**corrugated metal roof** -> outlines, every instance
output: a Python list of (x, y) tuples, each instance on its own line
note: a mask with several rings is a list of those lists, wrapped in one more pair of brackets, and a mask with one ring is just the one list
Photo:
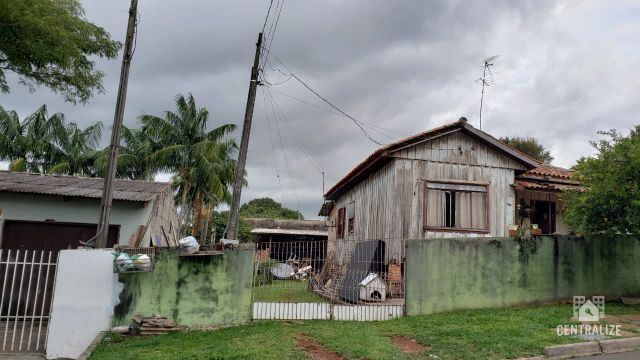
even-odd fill
[[(89, 178), (72, 176), (28, 173), (5, 171), (0, 171), (0, 191), (22, 193), (41, 194), (70, 197), (101, 198), (102, 194), (103, 182), (103, 178)], [(154, 182), (134, 180), (116, 179), (113, 186), (113, 199), (116, 200), (145, 202), (152, 200), (159, 194), (170, 188), (170, 184), (162, 182)]]
[(283, 219), (255, 218), (244, 218), (242, 219), (254, 228), (277, 229), (302, 230), (309, 230), (326, 231), (327, 227), (324, 221), (318, 220), (305, 220)]
[(251, 229), (251, 233), (258, 234), (263, 234), (268, 235), (266, 234), (293, 235), (297, 235), (327, 237), (328, 235), (328, 231), (310, 230), (286, 229), (257, 228)]

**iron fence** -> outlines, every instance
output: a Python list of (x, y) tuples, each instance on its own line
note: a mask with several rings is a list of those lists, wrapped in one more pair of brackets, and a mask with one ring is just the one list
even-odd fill
[(57, 262), (57, 254), (51, 251), (19, 250), (0, 250), (0, 274), (2, 282), (0, 292), (0, 338), (2, 342), (1, 352), (44, 352), (54, 287)]
[(341, 239), (332, 241), (295, 241), (263, 242), (257, 244), (253, 289), (254, 319), (322, 319), (329, 318), (345, 320), (379, 320), (401, 316), (404, 310), (404, 282), (405, 241), (401, 239), (367, 240), (352, 239)]

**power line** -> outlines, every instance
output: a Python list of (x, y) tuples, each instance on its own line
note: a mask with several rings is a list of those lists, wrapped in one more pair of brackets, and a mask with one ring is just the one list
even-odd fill
[(371, 141), (380, 146), (383, 146), (384, 144), (374, 139), (360, 123), (360, 121), (356, 119), (339, 108), (331, 102), (322, 96), (315, 90), (302, 80), (296, 75), (275, 55), (271, 53), (270, 49), (265, 49), (266, 56), (271, 56), (287, 70), (289, 74), (282, 74), (291, 76), (294, 78), (315, 95), (334, 109), (344, 116), (348, 118), (354, 122), (365, 136)]
[(263, 89), (263, 102), (265, 110), (265, 119), (268, 127), (269, 139), (271, 144), (274, 163), (277, 178), (281, 194), (281, 198), (283, 206), (286, 205), (284, 195), (284, 191), (282, 186), (280, 174), (277, 159), (275, 144), (273, 140), (273, 137), (270, 123), (269, 118), (265, 94)]
[(384, 144), (379, 142), (372, 137), (357, 120), (336, 106), (328, 100), (322, 96), (308, 85), (297, 76), (291, 72), (291, 75), (305, 87), (319, 98), (346, 117), (352, 120), (360, 129), (367, 138), (373, 142), (378, 145), (383, 146)]
[[(270, 25), (265, 37), (265, 41), (262, 46), (264, 51), (261, 57), (264, 62), (268, 62), (269, 50), (270, 50), (274, 40), (277, 28), (284, 4), (284, 0), (277, 0), (276, 7), (274, 11), (275, 19), (272, 18)], [(265, 19), (265, 23), (263, 29), (263, 33), (266, 26), (268, 16)], [(268, 15), (269, 15), (273, 1), (272, 0), (270, 4), (269, 11)]]
[[(285, 0), (279, 0), (276, 9), (278, 13), (276, 17), (275, 24), (273, 27), (273, 31), (271, 34), (271, 39), (267, 47), (267, 58), (271, 48), (275, 35), (279, 21), (281, 15)], [(278, 8), (278, 4), (279, 6), (279, 11)]]
[(266, 92), (269, 97), (282, 117), (286, 126), (290, 132), (297, 141), (301, 147), (301, 149), (309, 159), (312, 164), (316, 169), (319, 173), (324, 173), (333, 180), (336, 181), (338, 180), (329, 174), (323, 167), (307, 146), (293, 127), (290, 121), (281, 108), (273, 96), (270, 92), (269, 88), (266, 88)]
[(284, 141), (283, 141), (279, 127), (278, 121), (273, 103), (271, 103), (272, 112), (274, 121), (276, 126), (276, 132), (277, 132), (281, 147), (283, 158), (285, 163), (285, 167), (289, 176), (291, 187), (293, 191), (296, 202), (300, 211), (301, 207), (297, 193), (294, 180), (291, 174), (288, 158), (285, 151)]
[[(343, 116), (344, 118), (344, 115), (334, 110), (323, 107), (304, 100), (291, 95), (279, 90), (272, 87), (268, 88), (284, 96), (307, 105), (330, 113), (334, 115)], [(403, 136), (410, 136), (410, 134), (402, 132), (397, 131), (392, 129), (381, 127), (374, 124), (361, 121), (358, 120), (359, 123), (365, 126), (369, 126), (369, 127), (397, 134)], [(389, 138), (394, 139), (394, 138), (387, 135), (377, 130), (377, 132)], [(289, 77), (293, 79), (293, 76)]]
[(266, 14), (262, 30), (262, 33), (264, 33), (269, 15), (273, 4), (273, 0), (271, 0), (268, 9), (267, 14)]

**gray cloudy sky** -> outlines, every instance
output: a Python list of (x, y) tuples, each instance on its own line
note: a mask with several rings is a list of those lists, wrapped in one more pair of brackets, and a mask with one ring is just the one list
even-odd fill
[[(495, 84), (486, 92), (483, 130), (495, 135), (535, 135), (552, 151), (556, 165), (569, 167), (581, 156), (593, 153), (587, 141), (597, 138), (596, 131), (613, 128), (626, 131), (638, 122), (640, 77), (640, 4), (636, 1), (370, 1), (286, 1), (271, 51), (308, 84), (358, 120), (390, 130), (366, 127), (381, 143), (464, 117), (477, 127), (481, 87), (474, 82), (481, 75), (483, 58), (499, 54), (495, 69)], [(241, 125), (256, 37), (263, 23), (269, 1), (141, 0), (138, 42), (131, 69), (125, 123), (131, 127), (139, 114), (172, 110), (175, 94), (192, 92), (199, 106), (206, 106), (211, 111), (211, 126), (229, 122)], [(376, 148), (349, 119), (336, 115), (296, 81), (292, 80), (272, 88), (271, 93), (287, 118), (274, 123), (270, 103), (267, 104), (280, 180), (276, 176), (273, 151), (265, 116), (264, 91), (259, 88), (248, 161), (249, 187), (243, 191), (243, 201), (268, 195), (292, 208), (300, 207), (306, 217), (315, 217), (321, 203), (321, 174), (289, 130), (295, 131), (327, 175), (327, 188)], [(88, 104), (73, 106), (43, 87), (32, 94), (13, 81), (11, 94), (1, 94), (1, 105), (25, 115), (45, 103), (51, 112), (64, 112), (69, 120), (84, 124), (103, 120), (107, 130), (102, 138), (106, 145), (113, 116), (121, 60), (96, 60), (98, 67), (106, 72), (106, 94), (95, 96)], [(108, 30), (114, 38), (123, 41), (129, 0), (83, 1), (87, 18)], [(274, 84), (288, 78), (268, 67), (264, 75)], [(294, 100), (282, 93), (310, 102), (323, 110)], [(272, 59), (275, 68), (283, 68)]]

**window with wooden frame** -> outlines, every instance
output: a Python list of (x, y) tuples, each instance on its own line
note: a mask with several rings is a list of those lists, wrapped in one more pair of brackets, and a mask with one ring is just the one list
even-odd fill
[(352, 202), (347, 205), (346, 217), (347, 227), (347, 234), (351, 235), (352, 234), (354, 233), (355, 217), (355, 202)]
[(345, 207), (341, 207), (343, 208), (338, 209), (337, 217), (336, 230), (336, 237), (339, 238), (343, 238), (344, 236), (345, 215)]
[(425, 191), (424, 202), (424, 230), (478, 232), (489, 232), (489, 199), (488, 194), (489, 184), (472, 182), (427, 180), (424, 187)]

